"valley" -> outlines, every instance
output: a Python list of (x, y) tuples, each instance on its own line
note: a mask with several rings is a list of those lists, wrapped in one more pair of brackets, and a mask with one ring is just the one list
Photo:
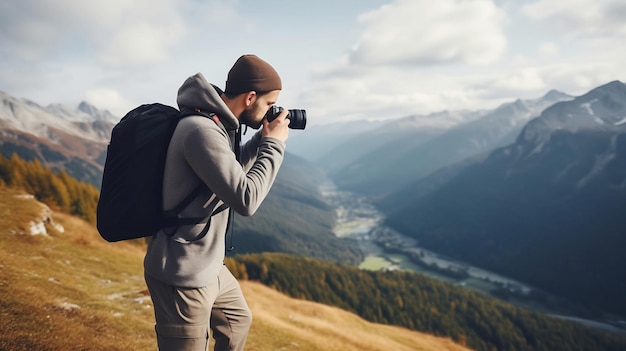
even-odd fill
[(574, 320), (589, 326), (600, 328), (626, 336), (626, 330), (617, 326), (625, 323), (619, 318), (609, 324), (604, 321), (585, 319), (572, 315), (572, 303), (561, 298), (550, 295), (525, 283), (468, 264), (422, 248), (417, 241), (383, 225), (384, 215), (363, 196), (350, 192), (338, 190), (332, 182), (328, 181), (320, 187), (320, 191), (327, 201), (336, 208), (337, 221), (333, 231), (338, 237), (354, 239), (365, 257), (358, 267), (362, 269), (387, 271), (400, 270), (417, 272), (439, 280), (484, 293), (517, 305), (533, 309), (560, 318)]
[(333, 232), (339, 237), (355, 239), (366, 257), (359, 267), (363, 269), (378, 270), (410, 270), (426, 274), (435, 278), (488, 293), (500, 288), (508, 289), (513, 292), (527, 295), (533, 290), (530, 286), (514, 280), (455, 260), (420, 247), (417, 241), (381, 224), (385, 216), (363, 197), (351, 192), (337, 190), (331, 182), (322, 185), (321, 192), (330, 203), (337, 208), (337, 222)]

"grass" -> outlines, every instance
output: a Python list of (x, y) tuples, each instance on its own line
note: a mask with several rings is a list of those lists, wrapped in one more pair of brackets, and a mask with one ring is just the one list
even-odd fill
[(498, 288), (495, 284), (488, 282), (484, 280), (473, 278), (469, 278), (465, 280), (464, 281), (467, 287), (483, 292), (487, 292), (488, 293), (493, 291)]
[[(0, 329), (0, 349), (19, 350), (114, 350), (149, 349), (153, 346), (152, 333), (152, 312), (149, 305), (140, 298), (146, 294), (141, 269), (141, 253), (138, 248), (127, 244), (111, 245), (99, 240), (93, 227), (82, 220), (62, 214), (54, 214), (54, 221), (64, 227), (64, 232), (59, 232), (51, 225), (47, 225), (49, 236), (32, 236), (25, 233), (23, 224), (40, 216), (42, 206), (37, 202), (17, 197), (15, 193), (3, 191), (0, 208), (3, 214), (0, 229), (0, 303), (4, 323)], [(31, 215), (31, 219), (24, 218)]]
[[(27, 234), (28, 222), (40, 220), (47, 207), (15, 190), (0, 189), (0, 319), (0, 350), (156, 350), (152, 307), (143, 279), (142, 262), (144, 249), (135, 243), (107, 243), (101, 239), (93, 226), (75, 217), (54, 212), (51, 220), (64, 228), (60, 232), (53, 223), (46, 224), (48, 236)], [(253, 313), (254, 319), (246, 349), (250, 351), (301, 350), (360, 350), (468, 350), (448, 340), (400, 328), (369, 323), (354, 315), (333, 307), (287, 297), (259, 283), (245, 281), (240, 283)]]
[(371, 255), (366, 257), (364, 261), (359, 265), (359, 268), (362, 269), (377, 271), (387, 267), (391, 265), (391, 264), (386, 258), (379, 256), (373, 256)]

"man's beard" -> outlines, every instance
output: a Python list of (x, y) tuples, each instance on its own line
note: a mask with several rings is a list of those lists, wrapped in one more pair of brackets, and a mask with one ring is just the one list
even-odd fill
[(255, 121), (254, 119), (255, 117), (258, 113), (258, 109), (256, 104), (253, 105), (245, 109), (241, 114), (239, 119), (242, 124), (245, 124), (250, 127), (254, 129), (258, 129), (260, 128), (262, 124), (262, 120)]

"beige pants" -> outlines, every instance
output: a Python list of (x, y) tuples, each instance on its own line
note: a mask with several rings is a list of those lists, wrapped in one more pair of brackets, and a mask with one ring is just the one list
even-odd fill
[(208, 346), (210, 328), (215, 339), (215, 351), (243, 351), (252, 319), (250, 311), (237, 281), (224, 265), (215, 282), (201, 288), (181, 288), (167, 285), (151, 277), (146, 275), (145, 279), (153, 301), (156, 323), (157, 342), (160, 351), (206, 351)]

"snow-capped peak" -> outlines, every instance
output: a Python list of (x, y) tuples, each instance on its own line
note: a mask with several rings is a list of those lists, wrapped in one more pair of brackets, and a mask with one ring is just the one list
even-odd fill
[(83, 101), (78, 105), (78, 111), (84, 112), (86, 114), (92, 117), (96, 120), (101, 120), (114, 122), (114, 123), (118, 122), (120, 118), (115, 116), (107, 110), (100, 110), (87, 102)]
[(87, 109), (89, 113), (80, 110), (80, 105), (77, 109), (72, 109), (60, 104), (53, 104), (45, 108), (31, 101), (24, 99), (18, 99), (0, 91), (0, 122), (4, 128), (13, 129), (21, 131), (50, 139), (56, 139), (51, 134), (51, 129), (61, 130), (66, 133), (77, 136), (94, 140), (103, 141), (105, 134), (100, 130), (95, 130), (92, 124), (97, 121), (104, 121), (112, 127), (119, 119), (115, 117), (107, 111), (102, 112), (94, 107)]

